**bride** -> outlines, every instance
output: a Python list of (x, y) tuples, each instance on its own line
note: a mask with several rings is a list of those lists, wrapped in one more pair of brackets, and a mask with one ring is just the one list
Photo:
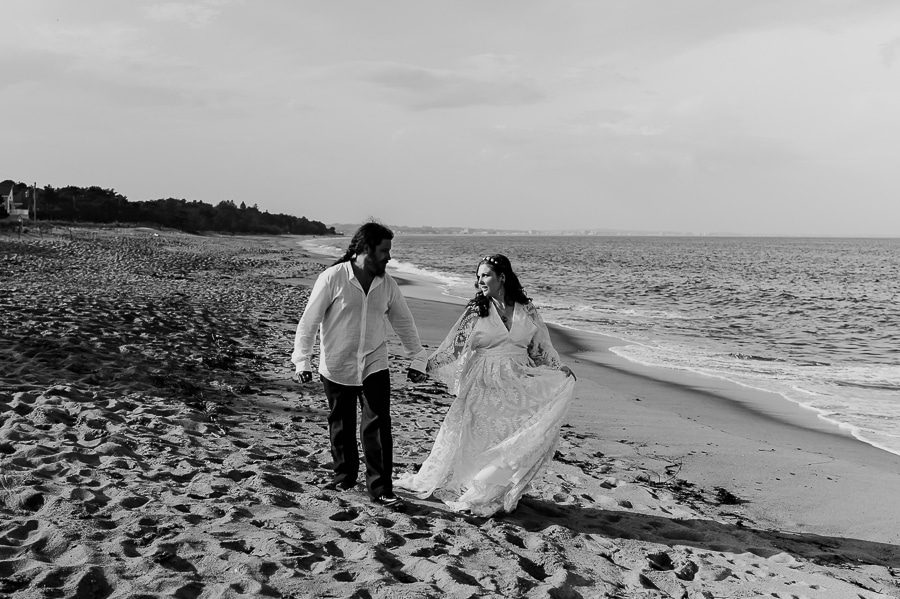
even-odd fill
[(450, 407), (429, 455), (416, 473), (403, 476), (395, 484), (424, 498), (434, 495), (456, 511), (466, 511), (483, 516), (513, 511), (532, 480), (543, 473), (553, 456), (559, 439), (559, 430), (573, 394), (575, 377), (571, 369), (561, 364), (551, 342), (547, 328), (505, 256), (497, 254), (482, 258), (477, 271), (476, 293), (447, 337), (428, 360), (427, 373), (446, 383), (456, 398)]

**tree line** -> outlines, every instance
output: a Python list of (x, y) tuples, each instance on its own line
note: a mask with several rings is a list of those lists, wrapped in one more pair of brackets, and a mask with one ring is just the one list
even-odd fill
[[(50, 186), (34, 189), (22, 183), (13, 183), (13, 190), (17, 201), (21, 207), (29, 209), (29, 218), (40, 221), (62, 221), (107, 224), (147, 224), (193, 232), (208, 231), (255, 234), (305, 234), (324, 235), (335, 234), (335, 229), (317, 221), (285, 214), (272, 214), (267, 211), (260, 211), (256, 205), (248, 207), (242, 201), (239, 206), (230, 200), (221, 201), (216, 206), (201, 201), (170, 198), (144, 201), (131, 201), (116, 191), (95, 186), (87, 187), (68, 186), (56, 189)], [(6, 212), (1, 205), (0, 212)]]

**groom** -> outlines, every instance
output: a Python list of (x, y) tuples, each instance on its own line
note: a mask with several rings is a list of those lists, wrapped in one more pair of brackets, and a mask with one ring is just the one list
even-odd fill
[(422, 348), (412, 315), (397, 283), (386, 271), (394, 234), (390, 229), (376, 222), (368, 222), (356, 231), (344, 256), (318, 276), (297, 329), (292, 358), (300, 384), (312, 381), (311, 360), (317, 333), (320, 338), (319, 372), (329, 404), (328, 422), (335, 477), (325, 488), (346, 490), (355, 486), (360, 464), (356, 439), (357, 401), (362, 406), (361, 435), (366, 468), (366, 486), (374, 502), (392, 508), (402, 508), (401, 500), (392, 492), (393, 448), (390, 412), (390, 390), (385, 319), (390, 323), (412, 361), (407, 376), (414, 382), (425, 380), (426, 351)]

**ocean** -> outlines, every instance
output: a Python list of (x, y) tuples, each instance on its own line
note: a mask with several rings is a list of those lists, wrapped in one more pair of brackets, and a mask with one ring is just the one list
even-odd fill
[[(620, 339), (611, 352), (640, 365), (689, 371), (770, 392), (817, 412), (819, 417), (851, 432), (857, 439), (900, 456), (900, 239), (725, 237), (425, 235), (398, 234), (394, 241), (390, 269), (434, 281), (447, 296), (468, 299), (474, 294), (474, 274), (480, 256), (498, 252), (508, 256), (527, 291), (547, 322)], [(316, 238), (302, 242), (309, 250), (336, 255), (349, 243), (349, 238)]]

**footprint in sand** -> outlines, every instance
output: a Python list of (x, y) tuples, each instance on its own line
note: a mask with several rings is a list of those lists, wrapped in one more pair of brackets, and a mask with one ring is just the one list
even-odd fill
[(352, 508), (348, 508), (335, 513), (329, 516), (329, 520), (340, 522), (345, 522), (354, 520), (358, 518), (361, 513), (357, 510)]
[(117, 499), (116, 503), (122, 507), (129, 510), (137, 509), (145, 505), (150, 502), (150, 498), (138, 495), (128, 495)]
[(12, 524), (11, 528), (1, 537), (3, 546), (14, 547), (21, 546), (33, 533), (39, 529), (40, 525), (37, 520), (29, 520), (21, 524)]
[(12, 509), (35, 513), (39, 512), (43, 507), (46, 501), (44, 493), (36, 488), (26, 488), (18, 492), (10, 491), (0, 492), (0, 499), (3, 495), (7, 495), (6, 504)]

